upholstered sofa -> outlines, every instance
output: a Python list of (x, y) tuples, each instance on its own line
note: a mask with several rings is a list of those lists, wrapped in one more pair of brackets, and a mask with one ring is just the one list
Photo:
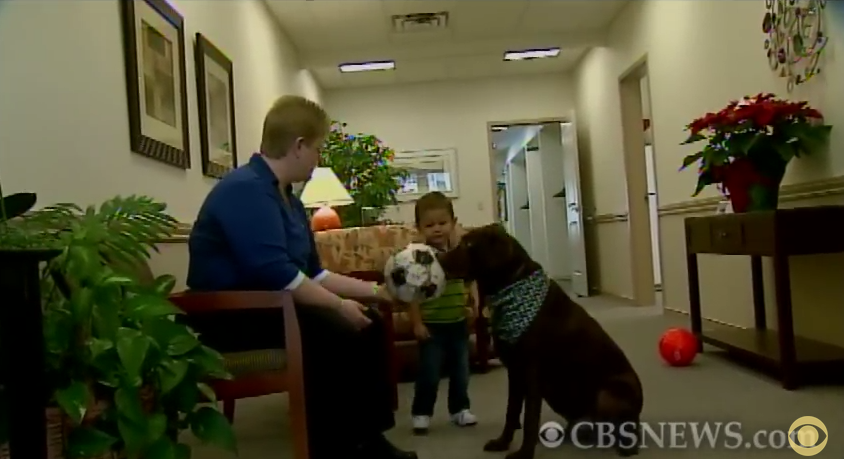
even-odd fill
[[(316, 243), (324, 268), (334, 272), (352, 275), (356, 277), (378, 281), (383, 281), (383, 270), (387, 259), (394, 253), (403, 248), (409, 243), (419, 241), (419, 236), (414, 228), (400, 225), (375, 226), (324, 231), (316, 233)], [(394, 309), (392, 320), (394, 326), (396, 369), (401, 380), (406, 380), (414, 377), (417, 367), (417, 348), (408, 314), (403, 310)], [(473, 344), (470, 348), (473, 367), (480, 371), (486, 371), (490, 350), (489, 337), (485, 318), (481, 318), (470, 324), (471, 339)]]

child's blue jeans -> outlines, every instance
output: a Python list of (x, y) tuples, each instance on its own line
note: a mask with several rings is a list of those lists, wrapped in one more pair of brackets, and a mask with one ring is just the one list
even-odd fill
[(469, 371), (469, 335), (466, 321), (451, 323), (426, 323), (430, 337), (423, 341), (419, 341), (419, 369), (416, 381), (412, 412), (412, 416), (432, 416), (437, 396), (441, 370), (445, 370), (449, 378), (448, 395), (448, 409), (450, 414), (456, 414), (471, 407), (468, 393)]

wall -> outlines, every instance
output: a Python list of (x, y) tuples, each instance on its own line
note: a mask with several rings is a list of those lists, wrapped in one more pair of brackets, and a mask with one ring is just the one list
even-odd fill
[(571, 275), (568, 234), (565, 199), (553, 196), (562, 190), (565, 184), (563, 168), (563, 146), (561, 140), (561, 131), (559, 123), (551, 123), (544, 126), (538, 136), (539, 146), (539, 151), (534, 153), (539, 155), (541, 159), (542, 192), (544, 197), (544, 205), (543, 210), (546, 229), (546, 243), (548, 255), (548, 262), (547, 269), (550, 276), (556, 279), (568, 279)]
[(183, 222), (191, 222), (214, 180), (202, 177), (193, 56), (193, 38), (199, 30), (232, 58), (235, 68), (235, 96), (239, 161), (244, 162), (259, 145), (263, 115), (277, 97), (295, 92), (320, 101), (320, 89), (308, 72), (300, 69), (294, 50), (260, 0), (244, 0), (232, 2), (182, 0), (173, 4), (186, 19), (186, 60), (192, 170), (182, 171), (130, 152), (119, 1), (75, 1), (3, 2), (0, 6), (0, 120), (0, 177), (5, 192), (29, 190), (38, 192), (40, 204), (71, 201), (85, 205), (98, 202), (118, 194), (143, 194), (167, 202), (173, 215)]
[[(706, 112), (720, 109), (731, 99), (766, 91), (786, 95), (784, 83), (769, 70), (760, 27), (764, 13), (764, 2), (691, 1), (632, 1), (612, 24), (606, 47), (595, 49), (586, 55), (575, 72), (579, 137), (582, 141), (584, 185), (590, 192), (597, 223), (590, 231), (595, 240), (602, 289), (622, 297), (631, 293), (629, 263), (623, 259), (629, 251), (626, 216), (624, 173), (618, 82), (620, 76), (642, 59), (647, 58), (650, 86), (660, 216), (664, 298), (667, 307), (686, 310), (688, 302), (684, 247), (683, 219), (688, 216), (714, 213), (714, 208), (701, 208), (687, 203), (694, 188), (695, 171), (677, 172), (682, 156), (693, 151), (694, 146), (681, 147), (684, 125)], [(844, 61), (839, 54), (844, 50), (844, 6), (829, 1), (828, 22), (830, 39), (822, 74), (804, 88), (798, 88), (791, 97), (809, 100), (834, 126), (829, 153), (796, 160), (789, 167), (785, 184), (814, 182), (844, 175), (844, 103)], [(797, 332), (833, 342), (844, 342), (840, 329), (844, 314), (839, 302), (844, 293), (844, 256), (794, 257), (791, 266)], [(701, 256), (700, 267), (704, 316), (743, 326), (753, 326), (748, 259), (740, 257)], [(795, 200), (786, 205), (810, 205), (824, 203), (843, 203), (840, 185)], [(766, 277), (767, 305), (773, 306), (771, 277)], [(716, 196), (713, 188), (700, 197)]]
[[(326, 105), (333, 116), (348, 123), (351, 130), (375, 134), (395, 150), (417, 150), (439, 148), (456, 148), (457, 152), (459, 197), (454, 202), (456, 211), (461, 221), (468, 225), (486, 224), (492, 221), (494, 211), (487, 122), (497, 122), (567, 116), (574, 106), (568, 79), (557, 74), (527, 77), (489, 79), (382, 87), (330, 90), (325, 93)], [(388, 213), (387, 219), (412, 222), (412, 204), (407, 203)]]

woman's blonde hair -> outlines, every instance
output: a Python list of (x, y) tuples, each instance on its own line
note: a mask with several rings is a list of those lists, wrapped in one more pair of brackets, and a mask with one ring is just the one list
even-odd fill
[(317, 103), (301, 96), (285, 95), (278, 99), (266, 115), (263, 126), (261, 146), (261, 153), (270, 158), (276, 159), (284, 157), (297, 139), (302, 138), (307, 142), (316, 142), (324, 138), (329, 132), (331, 121), (326, 111)]

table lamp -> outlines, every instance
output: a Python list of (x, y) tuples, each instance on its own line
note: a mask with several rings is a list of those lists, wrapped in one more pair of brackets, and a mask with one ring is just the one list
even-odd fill
[(325, 167), (319, 167), (314, 170), (310, 180), (305, 185), (300, 198), (306, 208), (317, 208), (311, 219), (311, 227), (313, 231), (321, 231), (341, 228), (341, 222), (338, 214), (332, 207), (352, 204), (354, 201), (346, 189), (331, 168)]

